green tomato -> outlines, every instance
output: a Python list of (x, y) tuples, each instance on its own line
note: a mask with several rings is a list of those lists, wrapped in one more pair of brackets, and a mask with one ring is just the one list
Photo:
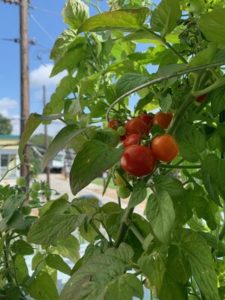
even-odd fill
[(25, 177), (20, 177), (16, 179), (16, 185), (20, 186), (21, 187), (26, 187), (27, 184), (26, 179)]
[(33, 191), (30, 192), (30, 195), (32, 199), (36, 199), (38, 196), (38, 192), (33, 190)]
[(126, 198), (128, 198), (129, 197), (131, 192), (129, 188), (126, 186), (120, 186), (117, 191), (119, 197), (123, 199)]
[(35, 181), (35, 182), (32, 183), (31, 188), (33, 191), (39, 191), (41, 188), (41, 184), (40, 183)]
[(125, 127), (121, 126), (119, 127), (118, 127), (117, 131), (120, 136), (124, 136), (126, 132), (126, 131)]

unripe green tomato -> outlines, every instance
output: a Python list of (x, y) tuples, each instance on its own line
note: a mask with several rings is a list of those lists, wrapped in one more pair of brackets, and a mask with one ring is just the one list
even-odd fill
[(100, 129), (95, 133), (94, 138), (95, 139), (99, 140), (113, 147), (117, 146), (119, 142), (119, 134), (114, 130), (110, 128), (105, 128), (107, 129)]
[(118, 127), (117, 131), (120, 136), (124, 136), (126, 132), (126, 131), (125, 127), (121, 126), (119, 127)]
[(123, 199), (123, 198), (127, 198), (129, 197), (131, 192), (129, 188), (126, 186), (119, 186), (118, 190), (117, 191), (119, 197)]
[(25, 187), (27, 183), (26, 180), (26, 178), (24, 177), (20, 177), (16, 179), (16, 185), (20, 186), (21, 187)]
[(33, 190), (30, 192), (30, 197), (31, 195), (32, 199), (36, 199), (38, 196), (38, 192)]
[(41, 188), (41, 186), (39, 182), (33, 182), (31, 186), (31, 189), (34, 191), (39, 191)]

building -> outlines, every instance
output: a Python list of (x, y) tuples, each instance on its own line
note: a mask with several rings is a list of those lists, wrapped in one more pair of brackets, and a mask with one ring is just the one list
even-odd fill
[(16, 167), (19, 163), (18, 150), (19, 140), (19, 136), (8, 134), (10, 135), (0, 135), (0, 179), (6, 174), (7, 170), (12, 169), (6, 176), (5, 178), (8, 179), (17, 179), (15, 178), (19, 176), (19, 171)]

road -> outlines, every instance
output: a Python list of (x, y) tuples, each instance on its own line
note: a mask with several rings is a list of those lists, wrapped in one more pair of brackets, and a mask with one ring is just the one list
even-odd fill
[[(98, 185), (91, 183), (76, 195), (76, 197), (83, 196), (88, 195), (92, 195), (96, 197), (100, 200), (102, 204), (105, 204), (109, 202), (117, 202), (117, 195), (115, 190), (111, 188), (108, 188), (104, 196), (102, 196), (102, 194), (103, 188), (99, 185)], [(67, 181), (64, 176), (60, 174), (51, 174), (50, 183), (51, 188), (56, 191), (60, 194), (64, 194), (67, 193), (69, 197), (70, 200), (74, 199), (75, 197), (72, 193), (70, 187), (68, 178)], [(140, 213), (138, 214), (143, 214), (145, 205), (145, 203), (141, 203), (135, 208), (135, 212)], [(129, 199), (123, 199), (121, 203), (124, 209), (127, 205), (127, 200)], [(45, 174), (41, 174), (38, 178), (38, 179), (43, 180), (45, 180)]]

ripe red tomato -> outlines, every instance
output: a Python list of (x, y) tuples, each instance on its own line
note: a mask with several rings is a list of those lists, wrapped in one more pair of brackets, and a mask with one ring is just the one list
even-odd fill
[(178, 145), (177, 144), (175, 140), (171, 135), (167, 134), (159, 136), (158, 136), (153, 139), (151, 144), (152, 152), (156, 159), (166, 162), (170, 162), (171, 161), (178, 155), (179, 151)]
[(124, 152), (121, 158), (121, 165), (124, 170), (130, 174), (139, 177), (144, 176), (149, 174), (153, 171), (155, 167), (156, 161), (154, 157), (150, 148), (144, 146), (138, 145), (132, 145), (128, 147), (127, 147)]
[(165, 113), (164, 113), (160, 111), (156, 114), (155, 115), (153, 120), (153, 124), (155, 125), (159, 125), (161, 128), (166, 129), (168, 128), (170, 124), (173, 117), (173, 114), (171, 112)]
[(196, 101), (199, 103), (205, 102), (203, 101), (207, 98), (207, 94), (202, 94), (204, 95), (201, 95), (197, 97), (196, 96)]
[(126, 135), (137, 134), (144, 135), (148, 135), (150, 130), (149, 126), (142, 120), (138, 117), (137, 117), (127, 121), (127, 123), (125, 125), (126, 131)]
[(140, 134), (134, 134), (136, 133), (132, 134), (126, 137), (127, 138), (123, 141), (123, 145), (126, 147), (131, 146), (129, 145), (139, 144), (141, 139), (141, 138)]
[(119, 124), (118, 120), (113, 119), (109, 121), (108, 124), (108, 128), (113, 128), (111, 129), (117, 130), (118, 126), (119, 128)]
[(153, 124), (154, 114), (141, 113), (143, 114), (139, 115), (139, 118), (143, 121), (148, 125), (150, 126), (150, 130)]

